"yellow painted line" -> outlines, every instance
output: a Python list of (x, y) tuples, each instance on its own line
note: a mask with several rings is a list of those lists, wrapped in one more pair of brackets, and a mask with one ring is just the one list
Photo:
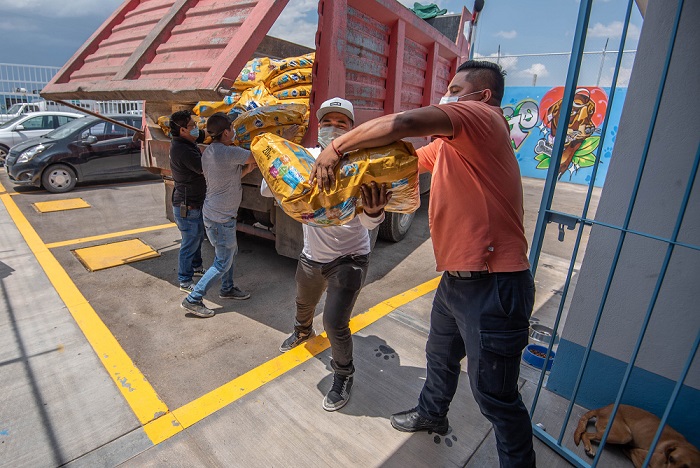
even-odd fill
[(9, 195), (3, 190), (0, 197), (8, 212), (44, 271), (113, 380), (140, 422), (145, 424), (168, 412), (167, 407), (144, 376), (135, 365), (57, 260), (42, 241), (34, 229)]
[[(187, 404), (172, 411), (172, 416), (185, 428), (189, 427), (244, 396), (310, 359), (329, 348), (330, 344), (324, 333), (304, 344), (266, 362), (218, 388)], [(436, 289), (441, 278), (438, 277), (425, 283), (387, 300), (371, 308), (366, 312), (351, 319), (350, 328), (355, 333), (385, 316), (397, 308), (415, 299)], [(160, 441), (164, 437), (169, 437), (168, 432), (160, 432), (153, 430), (156, 439)], [(149, 434), (150, 439), (155, 443), (154, 438)], [(171, 428), (164, 423), (168, 430)]]
[(165, 440), (166, 440), (184, 429), (180, 423), (171, 412), (150, 422), (143, 426), (144, 431), (154, 445), (156, 445)]
[(42, 213), (64, 211), (76, 209), (89, 208), (92, 206), (86, 202), (81, 198), (74, 198), (72, 199), (58, 200), (42, 202), (37, 202), (33, 204), (36, 210)]
[(153, 258), (159, 257), (161, 254), (139, 239), (132, 239), (104, 244), (73, 250), (73, 252), (80, 262), (91, 272), (127, 264)]
[(141, 228), (94, 236), (74, 239), (46, 244), (46, 247), (49, 249), (83, 243), (96, 241), (132, 235), (158, 230), (176, 227), (175, 222), (147, 227)]

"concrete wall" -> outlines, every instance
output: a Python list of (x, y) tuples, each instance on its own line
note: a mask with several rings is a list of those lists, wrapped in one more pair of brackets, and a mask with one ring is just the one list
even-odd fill
[[(631, 220), (630, 229), (665, 238), (671, 237), (698, 146), (700, 133), (696, 115), (700, 100), (700, 1), (685, 1), (665, 87)], [(651, 299), (668, 246), (664, 242), (629, 233), (625, 240), (579, 395), (577, 401), (588, 408), (602, 406), (613, 402)], [(622, 401), (661, 415), (700, 327), (700, 252), (678, 245), (674, 251), (628, 388)], [(638, 173), (677, 8), (677, 1), (651, 0), (649, 4), (616, 140), (597, 214), (596, 220), (619, 226), (623, 224)], [(565, 396), (570, 395), (603, 293), (621, 232), (605, 227), (593, 227), (581, 271), (548, 384), (549, 388)], [(694, 443), (700, 446), (700, 431), (697, 427), (697, 409), (700, 404), (700, 356), (696, 358), (669, 422)], [(700, 181), (696, 181), (679, 235), (679, 242), (700, 246)]]

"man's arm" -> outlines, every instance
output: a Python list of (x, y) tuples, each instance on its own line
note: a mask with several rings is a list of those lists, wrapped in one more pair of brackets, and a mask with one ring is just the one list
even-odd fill
[(329, 190), (335, 182), (334, 169), (340, 159), (338, 153), (343, 154), (352, 150), (377, 147), (383, 146), (407, 137), (419, 137), (436, 135), (443, 136), (453, 136), (452, 124), (446, 113), (434, 106), (430, 106), (400, 113), (387, 115), (367, 122), (333, 140), (333, 144), (322, 151), (312, 169), (309, 182), (313, 184), (318, 180), (323, 190)]

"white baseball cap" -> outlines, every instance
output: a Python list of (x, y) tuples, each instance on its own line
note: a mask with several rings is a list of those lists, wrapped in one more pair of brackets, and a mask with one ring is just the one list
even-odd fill
[(322, 120), (325, 115), (332, 112), (337, 112), (345, 115), (354, 122), (354, 111), (352, 103), (349, 101), (339, 97), (335, 97), (322, 103), (316, 114), (319, 121)]

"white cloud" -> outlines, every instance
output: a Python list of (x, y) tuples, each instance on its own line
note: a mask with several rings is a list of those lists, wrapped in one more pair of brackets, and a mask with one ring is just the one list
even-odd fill
[[(617, 87), (628, 87), (632, 71), (632, 68), (627, 68), (621, 66), (619, 70), (617, 82)], [(603, 75), (600, 79), (599, 86), (606, 87), (610, 87), (612, 84), (612, 79), (614, 72), (614, 67), (610, 67)]]
[[(615, 38), (620, 38), (622, 34), (624, 24), (620, 21), (614, 21), (606, 25), (599, 23), (594, 24), (594, 26), (588, 29), (587, 35), (590, 37)], [(627, 37), (630, 39), (638, 39), (640, 34), (640, 30), (635, 24), (630, 24), (628, 30)]]
[(519, 71), (515, 76), (524, 77), (529, 77), (535, 75), (539, 78), (549, 76), (549, 72), (544, 64), (536, 63), (531, 65), (528, 69)]
[(25, 14), (34, 16), (57, 18), (71, 18), (92, 16), (96, 14), (104, 14), (105, 11), (111, 12), (115, 11), (122, 2), (121, 0), (72, 0), (68, 1), (46, 0), (0, 0), (0, 10), (4, 15), (13, 13), (18, 14)]
[(476, 59), (480, 59), (492, 62), (497, 63), (507, 72), (512, 72), (517, 70), (518, 61), (518, 57), (514, 56), (508, 56), (508, 54), (501, 54), (500, 57), (497, 53), (493, 53), (489, 55), (482, 55), (475, 51), (474, 58)]
[(497, 32), (494, 36), (503, 38), (504, 39), (513, 39), (517, 37), (517, 31), (513, 30), (509, 30), (511, 31), (501, 31)]
[(315, 36), (317, 29), (317, 18), (318, 0), (290, 0), (289, 2), (270, 30), (269, 35), (312, 48), (315, 48)]
[(0, 31), (17, 32), (26, 32), (35, 31), (39, 29), (37, 25), (31, 22), (24, 19), (15, 19), (11, 21), (9, 20), (0, 20)]

